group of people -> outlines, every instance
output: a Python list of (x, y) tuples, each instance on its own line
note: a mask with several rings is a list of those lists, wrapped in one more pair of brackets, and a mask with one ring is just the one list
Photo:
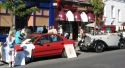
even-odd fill
[(58, 30), (53, 26), (49, 26), (49, 28), (46, 28), (46, 26), (43, 26), (42, 34), (43, 33), (48, 33), (57, 34), (57, 33), (61, 35), (63, 35), (63, 30), (61, 24), (58, 28)]
[(69, 39), (73, 39), (72, 36), (73, 35), (72, 32), (64, 32), (62, 25), (59, 25), (57, 29), (53, 26), (49, 26), (48, 28), (45, 26), (44, 25), (42, 29), (41, 30), (43, 31), (39, 31), (37, 32), (44, 33), (48, 33), (59, 34)]
[(44, 25), (40, 30), (39, 28), (37, 32), (42, 33), (52, 33), (57, 34), (57, 28), (56, 30), (54, 26), (50, 26), (48, 27)]
[[(8, 37), (7, 35), (6, 42), (5, 41), (4, 45), (7, 44), (5, 45), (7, 46), (2, 46), (2, 42), (1, 41), (0, 48), (0, 55), (1, 61), (3, 61), (9, 63), (9, 67), (14, 67), (16, 59), (15, 60), (16, 56), (15, 58), (16, 54), (17, 53), (19, 53), (15, 50), (14, 46), (17, 44), (21, 44), (24, 39), (25, 39), (27, 35), (26, 28), (20, 29), (15, 30), (13, 27), (12, 27), (9, 32)], [(2, 52), (3, 51), (5, 52)]]
[[(0, 44), (0, 57), (1, 61), (7, 62), (9, 65), (9, 67), (14, 67), (16, 65), (25, 65), (25, 59), (20, 59), (20, 57), (23, 58), (21, 57), (26, 58), (24, 57), (29, 56), (30, 58), (32, 57), (28, 55), (27, 52), (30, 53), (31, 56), (31, 52), (32, 50), (31, 49), (35, 48), (35, 46), (27, 45), (25, 45), (26, 46), (31, 46), (29, 47), (28, 47), (30, 51), (26, 51), (27, 50), (23, 47), (24, 45), (23, 43), (22, 43), (25, 39), (26, 41), (26, 37), (28, 33), (27, 32), (27, 28), (20, 29), (16, 29), (16, 30), (13, 28), (11, 28), (8, 35), (6, 39), (6, 41), (7, 42), (3, 43), (7, 45), (3, 47), (2, 45), (2, 41)], [(54, 26), (50, 26), (49, 30), (48, 28), (47, 30), (45, 26), (44, 25), (42, 33), (52, 33), (57, 34), (58, 32), (55, 28)], [(23, 51), (17, 51), (15, 47), (17, 45), (19, 45), (23, 48)], [(21, 62), (24, 61), (24, 63), (18, 63)], [(1, 51), (6, 51), (4, 52)], [(24, 50), (25, 49), (25, 52)]]
[[(51, 26), (48, 31), (48, 33), (52, 33), (57, 34), (57, 33), (69, 39), (73, 39), (73, 33), (71, 32), (64, 32), (62, 26), (63, 25), (59, 25), (58, 30), (55, 29), (54, 26)], [(84, 27), (83, 26), (79, 26), (78, 31), (78, 38), (79, 40), (85, 36), (86, 31)]]

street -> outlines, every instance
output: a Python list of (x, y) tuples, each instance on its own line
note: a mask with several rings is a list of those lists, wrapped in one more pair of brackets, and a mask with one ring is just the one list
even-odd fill
[[(44, 58), (35, 60), (33, 62), (26, 64), (28, 65), (22, 66), (17, 66), (14, 68), (125, 68), (125, 58), (124, 60), (125, 54), (125, 49), (117, 49), (119, 50), (114, 50), (106, 51), (102, 53), (89, 52), (85, 52), (77, 51), (78, 55), (79, 54), (77, 58), (62, 58), (57, 56), (49, 58), (48, 60), (48, 58)], [(8, 66), (8, 64), (6, 64), (2, 65), (2, 63), (0, 63), (1, 67), (0, 65), (0, 68), (7, 68)]]

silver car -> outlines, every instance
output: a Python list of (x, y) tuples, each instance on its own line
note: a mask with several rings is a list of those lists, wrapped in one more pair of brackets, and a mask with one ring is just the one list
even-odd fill
[(123, 37), (122, 38), (122, 34), (118, 33), (104, 33), (102, 34), (98, 34), (94, 35), (90, 34), (86, 34), (86, 36), (81, 39), (78, 43), (79, 49), (82, 51), (86, 50), (93, 49), (97, 52), (101, 52), (104, 51), (105, 47), (106, 48), (114, 46), (113, 47), (115, 46), (121, 48), (125, 48), (125, 41)]

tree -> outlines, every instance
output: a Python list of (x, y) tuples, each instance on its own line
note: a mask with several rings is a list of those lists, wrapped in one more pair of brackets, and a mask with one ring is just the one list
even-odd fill
[(95, 29), (97, 21), (98, 15), (102, 13), (103, 13), (103, 11), (104, 5), (102, 0), (90, 0), (90, 3), (93, 7), (93, 11), (95, 15), (95, 23), (94, 21), (95, 25), (94, 29)]
[(31, 1), (28, 2), (24, 0), (3, 0), (0, 4), (3, 8), (4, 9), (6, 9), (10, 11), (10, 14), (12, 19), (11, 20), (13, 24), (11, 25), (14, 26), (15, 26), (15, 24), (14, 21), (15, 23), (14, 18), (16, 16), (20, 16), (21, 17), (32, 13), (33, 12), (37, 11), (38, 9), (34, 2), (29, 2)]

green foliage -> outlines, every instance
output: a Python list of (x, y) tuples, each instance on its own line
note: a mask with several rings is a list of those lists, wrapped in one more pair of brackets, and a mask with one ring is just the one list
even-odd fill
[(103, 11), (104, 5), (102, 0), (89, 0), (91, 5), (93, 6), (93, 11), (95, 15), (95, 19), (94, 31), (96, 31), (96, 28), (95, 27), (98, 26), (96, 22), (99, 22), (97, 20), (98, 16), (97, 15), (101, 14)]
[(94, 14), (97, 14), (95, 15), (102, 13), (103, 11), (104, 5), (102, 1), (103, 0), (90, 0), (90, 4), (92, 4), (93, 8)]
[(32, 14), (30, 13), (37, 11), (39, 9), (36, 7), (37, 6), (33, 4), (32, 6), (27, 6), (24, 0), (6, 0), (0, 4), (2, 5), (1, 6), (4, 8), (9, 10), (10, 12), (11, 10), (11, 14), (19, 16), (24, 16), (28, 14)]

